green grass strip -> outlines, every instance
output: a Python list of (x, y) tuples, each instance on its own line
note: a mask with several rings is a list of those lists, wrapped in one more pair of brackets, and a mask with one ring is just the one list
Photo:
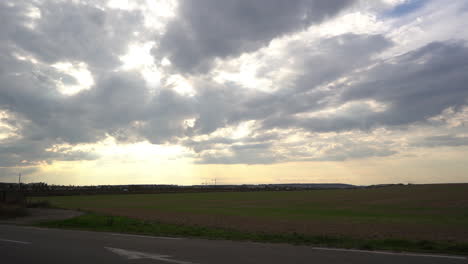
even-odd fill
[(468, 243), (462, 243), (447, 241), (429, 241), (425, 240), (417, 241), (394, 239), (360, 239), (348, 237), (318, 236), (306, 235), (295, 233), (288, 233), (276, 234), (257, 232), (244, 232), (238, 230), (173, 224), (163, 223), (155, 221), (146, 221), (117, 216), (105, 216), (92, 213), (90, 213), (71, 219), (38, 223), (37, 226), (43, 227), (114, 232), (158, 236), (171, 236), (196, 238), (217, 239), (278, 243), (287, 243), (299, 245), (309, 245), (327, 247), (348, 248), (370, 250), (387, 250), (401, 252), (420, 252), (431, 253), (468, 254)]

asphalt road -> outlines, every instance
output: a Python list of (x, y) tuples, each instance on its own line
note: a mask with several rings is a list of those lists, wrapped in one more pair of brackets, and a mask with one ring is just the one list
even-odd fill
[(374, 263), (384, 264), (407, 263), (427, 264), (432, 263), (453, 264), (468, 263), (466, 257), (416, 254), (398, 254), (383, 252), (373, 252), (318, 248), (306, 246), (297, 246), (281, 244), (271, 244), (193, 239), (154, 237), (139, 236), (109, 233), (67, 230), (47, 229), (20, 226), (0, 225), (0, 263), (4, 264), (35, 263), (45, 263), (49, 264), (58, 263), (80, 264), (95, 263), (111, 263), (115, 264), (124, 263), (174, 263), (178, 264), (241, 263), (307, 263), (348, 264), (357, 263), (361, 264)]

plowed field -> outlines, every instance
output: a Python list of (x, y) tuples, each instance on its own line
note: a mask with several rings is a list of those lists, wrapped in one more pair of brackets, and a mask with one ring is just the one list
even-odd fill
[(47, 197), (54, 205), (65, 208), (80, 209), (111, 215), (116, 215), (148, 220), (156, 220), (168, 223), (175, 223), (213, 227), (222, 227), (246, 231), (285, 233), (297, 233), (315, 235), (338, 235), (365, 238), (393, 238), (468, 242), (468, 184), (441, 184), (439, 185), (418, 185), (385, 187), (370, 189), (322, 190), (279, 192), (240, 192), (153, 194), (145, 195), (104, 195)]

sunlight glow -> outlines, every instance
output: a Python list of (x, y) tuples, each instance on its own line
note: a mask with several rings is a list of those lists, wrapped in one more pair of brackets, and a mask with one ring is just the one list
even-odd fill
[(88, 68), (87, 64), (83, 62), (76, 63), (66, 62), (60, 62), (52, 65), (55, 69), (72, 77), (76, 80), (76, 83), (67, 83), (61, 78), (57, 82), (57, 87), (60, 92), (65, 95), (69, 95), (69, 96), (77, 94), (81, 91), (90, 89), (94, 84), (94, 80), (92, 75)]
[(178, 93), (182, 95), (191, 97), (196, 95), (196, 91), (186, 78), (185, 79), (182, 75), (176, 74), (168, 77), (166, 81), (166, 86), (171, 88)]
[(142, 12), (144, 16), (144, 21), (145, 27), (152, 29), (163, 30), (166, 24), (167, 20), (171, 18), (175, 15), (177, 6), (177, 1), (171, 0), (145, 0), (141, 1), (119, 0), (109, 0), (107, 3), (107, 7), (115, 9), (130, 10), (138, 10)]
[(120, 66), (124, 69), (136, 69), (153, 66), (154, 65), (154, 61), (153, 57), (150, 52), (155, 42), (151, 42), (141, 43), (137, 43), (131, 44), (128, 48), (128, 52), (124, 55), (120, 57), (120, 59), (124, 65)]
[(18, 133), (18, 128), (14, 126), (12, 122), (8, 122), (11, 118), (11, 114), (7, 113), (9, 112), (5, 110), (0, 110), (0, 142), (4, 140), (11, 139), (11, 138), (19, 136)]
[(373, 100), (362, 100), (358, 101), (354, 101), (346, 103), (337, 107), (331, 108), (327, 108), (319, 111), (299, 113), (295, 115), (299, 118), (308, 118), (321, 117), (340, 116), (344, 116), (349, 115), (354, 116), (358, 112), (365, 112), (367, 113), (372, 112), (376, 113), (383, 112), (388, 109), (389, 105), (384, 103)]
[(34, 29), (35, 29), (37, 24), (37, 20), (41, 19), (41, 12), (39, 8), (32, 6), (31, 6), (25, 15), (29, 18), (29, 21), (25, 22), (25, 26), (33, 30)]
[(122, 63), (120, 68), (123, 70), (135, 70), (139, 71), (145, 80), (148, 84), (149, 88), (154, 92), (155, 87), (159, 87), (161, 83), (162, 73), (157, 67), (154, 62), (154, 58), (151, 54), (151, 50), (156, 43), (152, 41), (142, 43), (134, 43), (129, 45), (127, 53), (124, 55), (119, 57)]

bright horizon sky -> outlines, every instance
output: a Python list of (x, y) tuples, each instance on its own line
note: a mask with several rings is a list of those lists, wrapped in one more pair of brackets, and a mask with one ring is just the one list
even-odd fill
[(230, 1), (208, 0), (72, 0), (2, 0), (0, 6), (0, 182), (16, 182), (20, 171), (24, 182), (46, 182), (50, 184), (94, 185), (109, 184), (199, 184), (216, 179), (218, 184), (302, 183), (347, 183), (351, 184), (468, 182), (468, 2), (463, 0), (338, 0), (334, 1), (316, 0), (236, 0)]

